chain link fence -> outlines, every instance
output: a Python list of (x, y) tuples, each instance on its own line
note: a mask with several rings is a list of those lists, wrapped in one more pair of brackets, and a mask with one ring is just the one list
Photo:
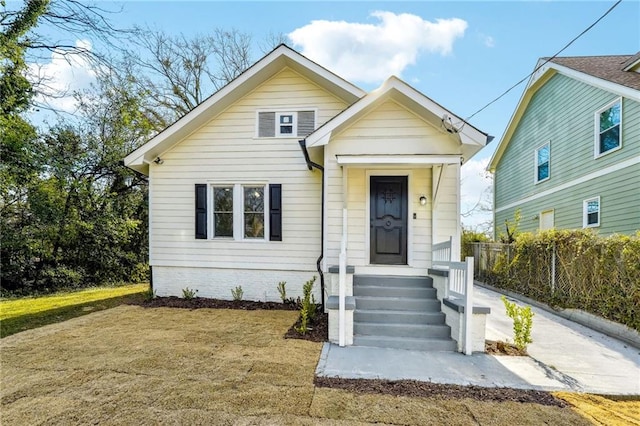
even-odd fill
[(640, 331), (640, 233), (630, 237), (616, 235), (604, 238), (587, 231), (554, 231), (540, 234), (522, 234), (514, 244), (490, 243), (470, 243), (464, 250), (475, 257), (475, 275), (477, 279), (491, 285), (516, 292), (556, 307), (582, 309)]

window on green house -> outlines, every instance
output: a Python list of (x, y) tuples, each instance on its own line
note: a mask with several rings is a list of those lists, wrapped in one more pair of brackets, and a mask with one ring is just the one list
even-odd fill
[(535, 150), (535, 182), (537, 183), (548, 179), (550, 175), (550, 143), (547, 143)]
[(583, 201), (583, 227), (598, 227), (600, 224), (600, 197), (595, 197)]
[(621, 147), (621, 100), (619, 99), (608, 105), (603, 109), (596, 113), (596, 119), (597, 137), (596, 144), (596, 157), (617, 149)]

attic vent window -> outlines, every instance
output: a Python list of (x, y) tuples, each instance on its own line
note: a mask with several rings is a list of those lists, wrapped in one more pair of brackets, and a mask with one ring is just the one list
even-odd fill
[(279, 121), (278, 119), (279, 124), (277, 134), (284, 136), (294, 136), (294, 120), (295, 114), (291, 113), (280, 113), (278, 115)]
[(315, 131), (315, 118), (316, 112), (313, 110), (305, 110), (301, 111), (258, 111), (257, 136), (261, 138), (291, 138), (304, 137)]

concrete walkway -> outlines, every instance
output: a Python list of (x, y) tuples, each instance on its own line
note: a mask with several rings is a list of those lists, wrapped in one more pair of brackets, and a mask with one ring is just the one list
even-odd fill
[[(529, 357), (492, 356), (482, 353), (475, 353), (471, 356), (447, 352), (427, 352), (365, 347), (341, 347), (325, 342), (316, 372), (317, 376), (352, 378), (376, 378), (392, 380), (411, 379), (438, 383), (543, 390), (561, 390), (616, 395), (640, 395), (640, 349), (540, 309), (533, 307), (534, 314), (532, 336), (534, 342), (528, 347)], [(487, 318), (486, 338), (492, 340), (506, 340), (512, 337), (512, 321), (506, 315), (499, 293), (475, 286), (475, 304), (491, 307), (491, 313)]]

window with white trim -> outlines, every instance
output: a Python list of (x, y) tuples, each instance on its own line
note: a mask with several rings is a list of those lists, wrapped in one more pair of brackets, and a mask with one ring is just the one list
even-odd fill
[(276, 113), (276, 136), (284, 137), (297, 136), (293, 129), (296, 129), (297, 113), (285, 112), (287, 113)]
[(264, 138), (283, 138), (304, 137), (315, 131), (315, 110), (287, 111), (284, 110), (280, 111), (258, 111), (257, 118), (257, 137)]
[(231, 184), (205, 183), (195, 183), (194, 202), (194, 236), (195, 240), (219, 239), (283, 241), (283, 231), (282, 227), (283, 209), (282, 184), (271, 183), (267, 184), (259, 183)]
[(595, 127), (596, 125), (595, 156), (597, 157), (618, 149), (621, 147), (621, 128), (622, 106), (621, 99), (618, 99), (596, 112), (595, 121), (596, 119)]
[(259, 238), (263, 239), (265, 234), (264, 230), (265, 220), (265, 204), (264, 200), (265, 196), (265, 186), (243, 186), (243, 234), (244, 238)]
[(233, 227), (234, 223), (233, 218), (234, 210), (233, 206), (234, 206), (233, 200), (234, 196), (233, 186), (214, 186), (212, 190), (213, 192), (213, 238), (226, 237), (233, 237)]
[(600, 197), (598, 196), (583, 201), (583, 227), (596, 227), (600, 226), (600, 209), (601, 211)]
[(550, 176), (550, 143), (548, 142), (543, 145), (535, 150), (535, 182), (538, 183), (547, 180)]

